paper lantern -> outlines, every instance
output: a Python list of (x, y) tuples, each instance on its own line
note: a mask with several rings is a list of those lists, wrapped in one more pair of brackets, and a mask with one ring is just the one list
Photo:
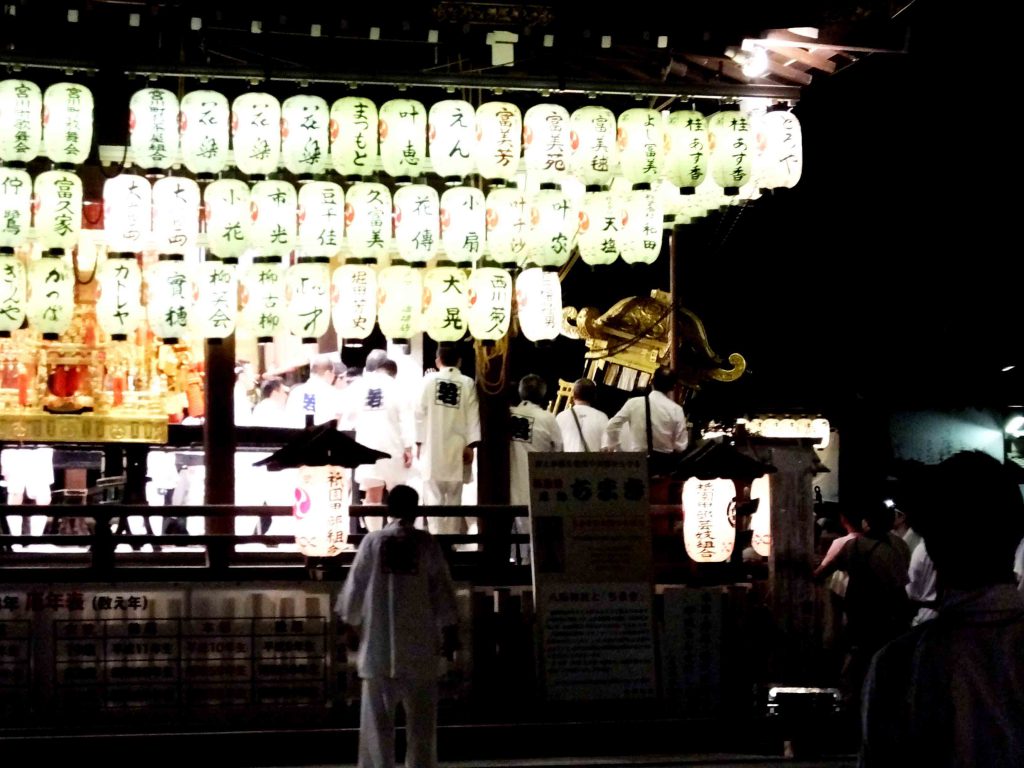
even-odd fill
[(709, 480), (690, 478), (685, 482), (682, 493), (682, 502), (684, 519), (683, 532), (685, 549), (691, 559), (699, 563), (724, 562), (730, 558), (735, 544), (735, 532), (734, 523), (730, 521), (730, 513), (735, 497), (735, 486), (732, 480), (718, 478)]
[(114, 341), (123, 341), (136, 331), (145, 316), (141, 302), (142, 274), (135, 254), (126, 249), (118, 252), (111, 252), (98, 268), (96, 278), (98, 285), (96, 312), (99, 325)]
[(407, 183), (423, 173), (423, 161), (426, 156), (426, 112), (423, 104), (418, 101), (407, 99), (395, 99), (386, 102), (380, 107), (378, 127), (381, 160), (384, 171), (395, 178), (396, 183)]
[(13, 249), (8, 246), (0, 246), (0, 338), (9, 337), (12, 331), (19, 329), (26, 317), (27, 299), (26, 271), (20, 258), (14, 254)]
[(708, 122), (704, 115), (696, 110), (682, 110), (670, 113), (666, 128), (666, 154), (665, 169), (666, 177), (684, 194), (690, 194), (706, 180), (709, 151)]
[(37, 260), (30, 263), (28, 274), (29, 292), (26, 313), (30, 326), (41, 332), (44, 340), (55, 340), (70, 327), (74, 308), (74, 295), (75, 277), (68, 257), (63, 255), (45, 255)]
[(44, 153), (55, 163), (58, 169), (66, 169), (85, 162), (90, 152), (92, 143), (94, 102), (91, 91), (86, 87), (72, 83), (57, 83), (47, 88), (43, 97), (43, 126), (42, 137)]
[(527, 173), (532, 179), (541, 183), (560, 182), (566, 174), (570, 149), (569, 137), (570, 119), (568, 111), (558, 104), (545, 103), (536, 105), (527, 110), (523, 119), (523, 156)]
[(570, 171), (586, 185), (606, 187), (611, 183), (612, 171), (617, 161), (616, 122), (614, 113), (605, 107), (593, 106), (585, 106), (573, 112), (570, 119)]
[(395, 343), (405, 343), (413, 335), (419, 332), (420, 328), (422, 293), (421, 272), (407, 265), (392, 265), (381, 270), (378, 275), (378, 323), (382, 332), (387, 339)]
[(658, 192), (645, 189), (631, 190), (625, 197), (627, 217), (622, 246), (622, 257), (625, 262), (631, 264), (641, 263), (648, 264), (655, 262), (660, 254), (662, 243), (664, 214)]
[(34, 217), (34, 225), (37, 239), (43, 249), (56, 249), (62, 251), (71, 251), (77, 243), (81, 227), (83, 190), (80, 178), (71, 171), (45, 171), (36, 177), (34, 185), (35, 204)]
[(709, 162), (711, 179), (729, 196), (736, 195), (741, 187), (749, 181), (752, 175), (755, 146), (755, 138), (750, 115), (738, 109), (724, 109), (710, 116), (708, 123), (710, 157)]
[(431, 105), (428, 116), (428, 145), (433, 171), (441, 177), (446, 185), (454, 185), (461, 184), (464, 178), (473, 172), (475, 168), (473, 153), (476, 137), (476, 117), (474, 108), (468, 102), (460, 100), (443, 100)]
[(476, 166), (480, 174), (492, 185), (506, 183), (514, 178), (518, 170), (522, 145), (522, 119), (520, 111), (514, 104), (503, 102), (486, 102), (477, 109), (477, 138), (475, 154)]
[(300, 552), (307, 557), (332, 557), (340, 554), (345, 543), (349, 526), (348, 500), (349, 496), (348, 477), (352, 474), (349, 469), (330, 465), (320, 466), (302, 466), (298, 468), (293, 509), (296, 542)]
[(134, 93), (129, 103), (129, 143), (135, 164), (150, 174), (157, 174), (169, 168), (176, 159), (179, 147), (179, 105), (177, 97), (169, 90), (158, 88), (145, 88)]
[(223, 94), (209, 90), (190, 91), (183, 97), (180, 104), (179, 127), (180, 145), (183, 164), (200, 180), (209, 180), (227, 168), (229, 161), (229, 151), (231, 115), (228, 100)]
[(275, 335), (280, 332), (285, 309), (285, 269), (279, 256), (256, 256), (242, 278), (242, 299), (239, 319), (242, 325), (255, 335), (258, 343), (272, 342)]
[(457, 342), (465, 336), (468, 326), (468, 284), (465, 270), (447, 264), (426, 270), (423, 279), (423, 320), (424, 330), (430, 338), (438, 342)]
[(622, 198), (610, 192), (598, 191), (586, 193), (579, 216), (579, 229), (578, 242), (581, 259), (587, 264), (593, 266), (611, 264), (617, 259), (622, 251), (626, 230), (626, 207)]
[(522, 270), (515, 283), (515, 292), (517, 308), (517, 316), (522, 333), (528, 339), (535, 342), (554, 339), (558, 336), (561, 328), (562, 311), (561, 288), (557, 272), (534, 267)]
[(187, 177), (166, 177), (156, 181), (153, 185), (152, 195), (153, 205), (153, 244), (159, 253), (190, 253), (197, 247), (199, 231), (200, 192), (197, 182)]
[(285, 314), (285, 325), (291, 334), (301, 339), (303, 343), (313, 343), (329, 329), (331, 316), (331, 299), (330, 294), (331, 278), (328, 258), (319, 256), (298, 257), (298, 261), (287, 269), (285, 278), (287, 310)]
[(231, 120), (234, 163), (239, 170), (254, 180), (261, 180), (278, 169), (281, 144), (280, 128), (281, 110), (279, 101), (269, 93), (253, 92), (238, 96), (232, 104)]
[(179, 253), (166, 253), (160, 255), (159, 260), (146, 270), (147, 298), (147, 316), (151, 330), (163, 343), (174, 344), (189, 331), (195, 297), (192, 279), (193, 267), (185, 265), (184, 257)]
[(12, 249), (26, 245), (31, 224), (32, 200), (32, 179), (26, 171), (18, 168), (0, 167), (0, 248)]
[(203, 190), (205, 227), (207, 236), (207, 246), (210, 253), (222, 259), (238, 259), (248, 247), (248, 233), (251, 216), (249, 187), (243, 181), (231, 179), (221, 179), (209, 183)]
[(617, 127), (617, 144), (619, 152), (620, 168), (621, 175), (633, 184), (655, 184), (660, 180), (665, 149), (665, 140), (662, 114), (656, 110), (645, 108), (634, 108), (624, 111), (619, 117)]
[(378, 155), (378, 114), (374, 101), (361, 97), (350, 96), (339, 99), (333, 103), (330, 113), (330, 158), (334, 170), (349, 181), (355, 181), (370, 175), (374, 172)]
[(29, 81), (17, 79), (0, 80), (0, 114), (3, 118), (0, 122), (0, 160), (9, 165), (23, 165), (38, 156), (42, 141), (42, 93), (37, 85)]
[(457, 263), (471, 263), (480, 259), (486, 240), (486, 206), (483, 193), (476, 188), (460, 186), (448, 189), (440, 197), (440, 229), (442, 242), (448, 259)]
[(802, 153), (802, 136), (800, 122), (793, 113), (783, 108), (777, 108), (769, 111), (758, 120), (756, 136), (758, 150), (754, 173), (758, 186), (764, 189), (793, 188), (801, 177), (803, 160)]
[(195, 329), (203, 337), (209, 339), (221, 339), (230, 336), (235, 330), (238, 312), (238, 294), (237, 263), (208, 258), (197, 266), (197, 298), (193, 316)]
[(512, 278), (506, 269), (485, 266), (474, 269), (469, 275), (467, 289), (469, 305), (468, 312), (469, 329), (473, 338), (486, 342), (493, 342), (501, 339), (507, 334), (511, 317)]
[(317, 181), (304, 184), (300, 189), (298, 195), (298, 244), (303, 256), (318, 256), (331, 257), (340, 250), (344, 233), (344, 193), (340, 185), (332, 182)]
[(488, 194), (486, 201), (487, 251), (492, 260), (501, 264), (516, 265), (525, 260), (527, 252), (527, 239), (530, 229), (529, 213), (525, 196), (522, 191), (513, 186), (492, 189)]
[(390, 249), (392, 242), (393, 211), (391, 194), (386, 186), (376, 183), (357, 182), (348, 191), (345, 204), (345, 240), (351, 253), (355, 258), (363, 260), (367, 259), (379, 261)]
[(367, 338), (373, 330), (376, 321), (377, 307), (377, 278), (375, 269), (371, 264), (350, 262), (342, 265), (335, 270), (332, 280), (332, 319), (336, 334), (340, 340), (359, 340)]
[(417, 184), (402, 187), (395, 191), (394, 201), (395, 244), (401, 258), (415, 265), (422, 265), (431, 259), (437, 249), (439, 236), (439, 200), (437, 192), (432, 187)]
[(771, 504), (770, 481), (769, 476), (763, 476), (754, 480), (751, 487), (751, 500), (758, 499), (757, 511), (752, 515), (751, 529), (752, 533), (752, 547), (756, 553), (767, 558), (771, 552)]
[(103, 186), (104, 226), (105, 239), (108, 250), (115, 252), (139, 253), (149, 246), (153, 212), (152, 185), (145, 177), (135, 175), (121, 174), (105, 181)]
[(287, 98), (282, 105), (281, 130), (281, 148), (283, 163), (286, 169), (297, 176), (301, 181), (326, 172), (329, 150), (329, 114), (327, 102), (318, 96), (304, 94)]
[(288, 256), (297, 243), (297, 196), (294, 186), (287, 182), (274, 180), (257, 182), (252, 188), (250, 194), (250, 221), (248, 238), (250, 246), (258, 250), (261, 256)]
[(550, 188), (543, 188), (530, 198), (530, 227), (528, 235), (528, 262), (537, 266), (560, 267), (567, 262), (574, 246), (579, 222), (579, 214), (575, 202), (560, 189)]

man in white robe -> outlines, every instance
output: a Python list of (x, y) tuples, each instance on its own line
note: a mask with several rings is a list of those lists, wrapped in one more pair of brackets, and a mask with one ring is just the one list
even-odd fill
[(555, 417), (560, 428), (565, 452), (595, 452), (600, 450), (603, 444), (605, 431), (609, 418), (604, 412), (591, 405), (597, 394), (597, 386), (590, 378), (580, 378), (573, 385), (573, 404)]

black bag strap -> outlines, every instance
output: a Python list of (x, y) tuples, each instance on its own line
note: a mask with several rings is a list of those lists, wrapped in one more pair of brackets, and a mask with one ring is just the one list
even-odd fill
[(582, 430), (580, 421), (575, 411), (575, 406), (570, 406), (570, 410), (573, 416), (585, 452), (590, 452), (590, 450)]

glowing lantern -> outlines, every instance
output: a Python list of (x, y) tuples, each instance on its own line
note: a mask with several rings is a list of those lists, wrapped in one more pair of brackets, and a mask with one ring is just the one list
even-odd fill
[(79, 177), (73, 173), (65, 171), (46, 171), (36, 177), (34, 185), (35, 197), (34, 224), (38, 240), (43, 249), (54, 250), (60, 252), (71, 251), (77, 243), (81, 226), (82, 212), (82, 183)]
[(517, 308), (517, 316), (523, 335), (532, 342), (554, 339), (559, 335), (562, 317), (561, 288), (557, 272), (538, 268), (530, 268), (522, 271), (515, 282), (515, 292)]
[(147, 317), (153, 333), (165, 343), (170, 344), (176, 343), (189, 329), (195, 294), (190, 273), (191, 268), (186, 266), (183, 255), (179, 253), (160, 254), (159, 260), (146, 270), (147, 298)]
[(710, 158), (710, 174), (714, 182), (720, 186), (726, 195), (732, 196), (738, 194), (739, 188), (750, 180), (753, 168), (753, 159), (755, 148), (755, 138), (750, 116), (737, 108), (731, 109), (726, 108), (710, 116), (708, 123)]
[(447, 258), (457, 263), (469, 263), (477, 261), (481, 256), (486, 236), (486, 207), (483, 193), (478, 189), (470, 187), (453, 187), (442, 194), (440, 200), (440, 229), (442, 241)]
[(442, 177), (445, 184), (450, 185), (461, 184), (463, 179), (474, 171), (475, 165), (473, 154), (476, 132), (475, 110), (470, 103), (460, 100), (444, 100), (431, 105), (428, 117), (428, 144), (433, 171)]
[(627, 263), (633, 264), (637, 263), (650, 264), (656, 261), (661, 251), (663, 228), (663, 211), (658, 192), (644, 189), (630, 191), (626, 197), (627, 222), (622, 243), (622, 258)]
[(423, 173), (423, 161), (426, 156), (426, 112), (423, 104), (418, 101), (406, 99), (395, 99), (384, 103), (380, 109), (378, 126), (381, 160), (384, 171), (395, 178), (396, 183), (407, 183)]
[(329, 140), (329, 115), (327, 102), (318, 96), (308, 95), (298, 95), (286, 99), (282, 105), (281, 129), (282, 157), (285, 168), (303, 181), (326, 171), (327, 167)]
[(250, 218), (250, 191), (248, 185), (239, 180), (221, 179), (212, 182), (206, 186), (203, 192), (204, 204), (204, 218), (209, 252), (221, 259), (237, 259), (248, 247), (247, 235)]
[(104, 226), (107, 249), (114, 252), (135, 253), (143, 251), (149, 243), (153, 209), (152, 204), (152, 186), (148, 180), (141, 176), (122, 174), (105, 180), (103, 188)]
[(339, 99), (333, 103), (330, 113), (330, 155), (333, 169), (349, 181), (354, 181), (373, 174), (378, 154), (378, 113), (374, 102), (362, 97), (349, 96)]
[(26, 171), (18, 168), (0, 167), (0, 248), (12, 249), (24, 245), (27, 241), (31, 222), (32, 200), (32, 179)]
[(129, 104), (129, 142), (135, 164), (150, 174), (157, 174), (169, 168), (176, 158), (179, 146), (179, 105), (177, 97), (169, 90), (158, 88), (145, 88), (134, 93)]
[(633, 108), (625, 111), (619, 116), (617, 128), (617, 141), (622, 176), (634, 184), (655, 184), (660, 180), (665, 148), (663, 118), (660, 112), (645, 108)]
[(342, 188), (336, 183), (319, 181), (304, 184), (300, 189), (298, 195), (298, 243), (303, 255), (331, 257), (341, 248), (344, 231), (344, 194)]
[(231, 124), (234, 161), (237, 168), (254, 180), (261, 180), (278, 169), (281, 142), (280, 129), (281, 110), (279, 101), (270, 94), (258, 92), (244, 94), (235, 99), (232, 105)]
[(565, 176), (570, 149), (569, 142), (570, 117), (568, 111), (561, 105), (546, 103), (536, 105), (527, 110), (523, 120), (523, 153), (527, 174), (540, 182), (558, 182)]
[(322, 466), (302, 466), (298, 468), (293, 510), (296, 542), (301, 553), (308, 557), (332, 557), (340, 553), (345, 543), (349, 526), (348, 498), (349, 494), (348, 481), (351, 471), (337, 466), (326, 465)]
[(285, 317), (286, 326), (292, 335), (300, 338), (303, 343), (313, 343), (328, 330), (331, 318), (330, 277), (329, 258), (320, 256), (306, 256), (298, 258), (296, 263), (288, 268), (285, 276), (287, 311)]
[(424, 329), (430, 338), (439, 342), (455, 342), (463, 338), (467, 329), (468, 299), (468, 287), (466, 275), (463, 270), (448, 263), (425, 271), (423, 282), (423, 317)]
[(487, 251), (492, 260), (502, 264), (515, 265), (525, 260), (527, 249), (527, 238), (530, 228), (526, 199), (523, 193), (516, 186), (494, 188), (487, 194), (486, 202)]
[(802, 136), (800, 122), (793, 113), (784, 108), (773, 108), (759, 119), (756, 133), (758, 149), (756, 160), (755, 173), (757, 183), (762, 189), (791, 188), (799, 181), (802, 171)]
[(164, 177), (153, 184), (152, 194), (153, 208), (153, 243), (159, 253), (178, 253), (183, 254), (193, 251), (197, 246), (199, 230), (200, 193), (198, 185), (194, 180), (186, 177)]
[(335, 270), (332, 281), (333, 306), (332, 311), (332, 319), (336, 334), (340, 340), (358, 340), (367, 338), (372, 331), (376, 321), (377, 303), (377, 279), (374, 267), (369, 264), (351, 262), (342, 265)]
[(539, 266), (560, 267), (567, 262), (574, 246), (579, 220), (578, 210), (573, 200), (560, 189), (542, 188), (530, 199), (530, 220), (531, 224), (528, 236), (528, 258), (530, 263)]
[(357, 259), (379, 261), (390, 249), (393, 237), (392, 231), (393, 213), (391, 193), (383, 184), (358, 182), (348, 190), (345, 205), (345, 240), (352, 255)]
[(684, 194), (693, 194), (695, 188), (701, 185), (707, 174), (709, 147), (708, 127), (707, 120), (703, 114), (693, 109), (671, 112), (667, 123), (666, 156), (666, 176)]
[(578, 241), (581, 259), (587, 264), (594, 266), (611, 264), (616, 260), (622, 251), (626, 227), (626, 213), (623, 200), (612, 192), (597, 191), (587, 193), (584, 198), (583, 207), (579, 215), (579, 230)]
[(753, 481), (750, 495), (752, 500), (756, 499), (759, 501), (756, 512), (752, 516), (751, 528), (752, 532), (752, 547), (760, 556), (769, 557), (771, 550), (771, 505), (770, 480), (768, 476), (763, 476)]
[(85, 161), (89, 155), (92, 143), (94, 102), (91, 91), (86, 87), (72, 83), (57, 83), (47, 88), (43, 97), (43, 128), (42, 137), (44, 153), (55, 163), (58, 169), (67, 169)]
[(285, 306), (285, 271), (279, 256), (256, 256), (242, 278), (242, 305), (240, 315), (241, 324), (255, 334), (258, 343), (267, 343), (273, 341), (273, 337), (279, 332)]
[(209, 259), (198, 264), (197, 281), (198, 296), (193, 314), (195, 329), (206, 339), (219, 339), (228, 337), (234, 332), (238, 313), (238, 292), (237, 267), (235, 263)]
[(439, 199), (436, 190), (426, 185), (409, 185), (398, 189), (394, 196), (395, 243), (401, 258), (416, 265), (422, 265), (431, 259), (436, 251), (439, 237)]
[(28, 275), (29, 293), (26, 314), (30, 325), (41, 332), (44, 340), (55, 340), (70, 327), (74, 306), (74, 295), (75, 277), (67, 259), (62, 255), (46, 255), (30, 264)]
[(11, 332), (20, 328), (26, 316), (26, 271), (20, 258), (15, 255), (12, 247), (0, 245), (0, 338), (10, 337)]
[(261, 255), (270, 256), (287, 256), (296, 244), (297, 218), (297, 195), (294, 187), (287, 181), (259, 181), (252, 187), (250, 195), (250, 223), (248, 239), (250, 246), (258, 250)]
[(467, 290), (469, 304), (468, 315), (469, 329), (473, 338), (486, 342), (498, 341), (507, 334), (511, 317), (512, 279), (508, 271), (500, 268), (484, 266), (474, 269), (469, 276)]
[(477, 138), (475, 156), (478, 172), (492, 185), (506, 183), (513, 179), (518, 170), (521, 152), (522, 132), (522, 119), (520, 111), (515, 105), (505, 102), (486, 102), (477, 109)]
[(207, 90), (190, 91), (181, 99), (179, 121), (180, 146), (184, 166), (200, 180), (211, 179), (227, 167), (229, 160), (230, 124), (230, 107), (226, 97), (218, 92)]
[(25, 164), (38, 156), (42, 140), (42, 93), (37, 85), (29, 81), (17, 79), (0, 80), (0, 115), (4, 116), (0, 123), (0, 160), (9, 166)]
[(141, 303), (142, 277), (136, 255), (125, 248), (124, 250), (108, 253), (106, 260), (98, 268), (96, 277), (99, 287), (96, 308), (97, 319), (100, 327), (115, 341), (127, 340), (141, 324), (145, 314)]
[(682, 495), (684, 521), (683, 532), (685, 549), (691, 559), (699, 563), (725, 562), (731, 556), (735, 543), (735, 532), (734, 523), (730, 521), (730, 512), (735, 496), (735, 486), (732, 480), (719, 478), (708, 480), (689, 478), (684, 485)]
[(403, 343), (420, 330), (420, 324), (422, 295), (421, 272), (407, 265), (400, 264), (387, 267), (381, 270), (378, 276), (378, 323), (383, 334), (393, 343)]
[(616, 121), (614, 113), (605, 107), (593, 106), (585, 106), (573, 112), (570, 119), (570, 170), (584, 185), (607, 187), (611, 181), (612, 170), (616, 161)]

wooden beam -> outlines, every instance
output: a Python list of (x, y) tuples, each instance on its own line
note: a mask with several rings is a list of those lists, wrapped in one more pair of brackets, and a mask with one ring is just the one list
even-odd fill
[(768, 55), (768, 74), (795, 82), (804, 85), (810, 85), (813, 79), (811, 75), (794, 67), (787, 66), (776, 56), (778, 55), (773, 53)]
[(743, 73), (741, 67), (734, 63), (732, 60), (725, 57), (716, 57), (684, 53), (683, 56), (689, 62), (708, 70), (722, 74), (734, 80), (745, 82), (749, 80)]
[(813, 52), (813, 47), (809, 50), (799, 47), (790, 46), (774, 45), (771, 39), (760, 41), (760, 45), (784, 58), (788, 58), (832, 75), (836, 70), (836, 63), (830, 59)]

